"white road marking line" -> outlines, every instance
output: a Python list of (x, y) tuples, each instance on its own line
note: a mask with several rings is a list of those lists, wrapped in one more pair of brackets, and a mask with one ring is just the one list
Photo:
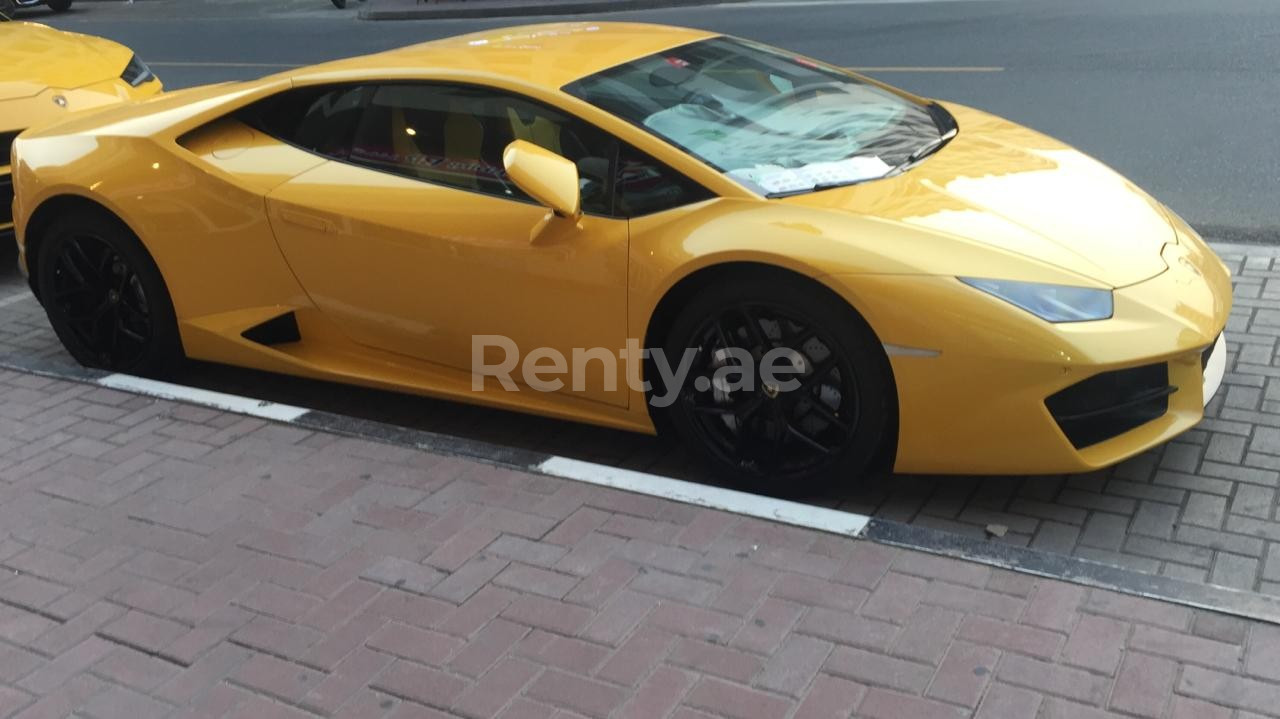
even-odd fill
[(147, 64), (152, 67), (173, 67), (177, 68), (192, 67), (237, 68), (274, 68), (289, 69), (298, 68), (304, 66), (299, 64), (275, 63), (224, 62), (198, 62), (176, 61), (148, 61)]
[(546, 474), (734, 513), (848, 536), (859, 535), (870, 520), (869, 516), (751, 494), (744, 492), (705, 485), (563, 457), (554, 456), (533, 469)]
[(11, 306), (32, 298), (35, 297), (29, 292), (23, 292), (1, 299), (0, 300), (0, 308)]
[(1003, 72), (1006, 68), (997, 66), (860, 66), (846, 68), (855, 72), (869, 73), (882, 72), (917, 72), (940, 73), (986, 73)]
[(275, 421), (291, 423), (312, 410), (304, 408), (268, 402), (240, 396), (206, 390), (122, 374), (112, 374), (96, 380), (97, 384), (112, 389), (136, 393), (168, 400), (175, 400)]

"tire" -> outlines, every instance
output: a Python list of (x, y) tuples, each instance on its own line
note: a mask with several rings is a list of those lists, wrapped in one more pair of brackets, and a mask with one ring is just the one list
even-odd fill
[(165, 283), (155, 263), (135, 235), (116, 218), (104, 212), (74, 212), (52, 222), (39, 247), (37, 274), (40, 297), (53, 329), (72, 357), (84, 366), (143, 376), (159, 376), (169, 373), (180, 363), (183, 353), (173, 305)]
[[(775, 272), (753, 271), (729, 284), (717, 284), (697, 292), (671, 324), (664, 350), (673, 371), (689, 347), (697, 350), (688, 376), (662, 419), (718, 477), (750, 491), (777, 496), (811, 495), (856, 483), (880, 453), (884, 440), (891, 435), (894, 401), (892, 374), (881, 344), (865, 321), (843, 300), (807, 279)], [(778, 374), (773, 385), (758, 377), (751, 387), (735, 390), (709, 381), (719, 368), (734, 363), (724, 357), (724, 346), (736, 346), (752, 352), (750, 358), (759, 368), (763, 347), (784, 348), (794, 353), (775, 366), (800, 370), (795, 376)], [(787, 389), (780, 382), (791, 378), (797, 386)]]
[(12, 19), (16, 12), (17, 8), (14, 0), (0, 0), (0, 16), (4, 19)]
[(70, 9), (73, 3), (73, 0), (46, 0), (46, 5), (56, 13), (60, 13), (65, 12)]
[(347, 0), (332, 0), (334, 6), (340, 9), (345, 9), (347, 5)]

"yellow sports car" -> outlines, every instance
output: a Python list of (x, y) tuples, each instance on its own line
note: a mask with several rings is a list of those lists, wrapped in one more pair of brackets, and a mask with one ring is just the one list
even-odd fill
[(9, 151), (15, 137), (24, 129), (63, 118), (72, 112), (148, 97), (160, 91), (161, 84), (147, 67), (126, 47), (105, 39), (61, 31), (36, 23), (6, 22), (0, 17), (0, 234), (12, 229), (10, 210), (12, 197)]
[(1183, 220), (1103, 165), (1048, 137), (969, 107), (926, 100), (794, 53), (708, 32), (646, 25), (577, 22), (484, 32), (289, 72), (255, 81), (189, 90), (24, 134), (15, 146), (17, 235), (22, 261), (60, 339), (79, 362), (122, 372), (155, 373), (185, 357), (481, 403), (641, 432), (670, 429), (726, 476), (763, 491), (792, 492), (852, 480), (880, 457), (902, 472), (1038, 473), (1084, 471), (1116, 462), (1194, 426), (1221, 380), (1231, 291), (1227, 269)]

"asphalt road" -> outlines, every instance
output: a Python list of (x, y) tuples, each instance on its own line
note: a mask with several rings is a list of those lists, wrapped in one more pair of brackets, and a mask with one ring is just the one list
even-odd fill
[[(978, 106), (1055, 135), (1102, 159), (1163, 200), (1208, 235), (1225, 240), (1280, 242), (1280, 118), (1280, 3), (1273, 0), (1034, 0), (916, 2), (842, 2), (838, 0), (777, 1), (611, 14), (607, 18), (691, 25), (755, 38), (848, 66), (940, 68), (928, 71), (871, 71), (881, 78), (921, 94)], [(83, 2), (68, 16), (28, 13), (62, 27), (106, 36), (129, 44), (153, 65), (171, 88), (262, 75), (292, 66), (368, 52), (513, 22), (504, 19), (366, 23), (355, 19), (355, 10), (337, 11), (325, 0), (141, 0), (137, 3)]]

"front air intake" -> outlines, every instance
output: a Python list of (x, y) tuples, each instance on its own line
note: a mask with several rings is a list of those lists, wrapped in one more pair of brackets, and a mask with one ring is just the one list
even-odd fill
[(1044, 403), (1067, 438), (1078, 449), (1110, 439), (1160, 417), (1168, 411), (1168, 397), (1178, 389), (1169, 385), (1168, 366), (1165, 362), (1133, 368), (1104, 372), (1077, 383), (1047, 398)]

